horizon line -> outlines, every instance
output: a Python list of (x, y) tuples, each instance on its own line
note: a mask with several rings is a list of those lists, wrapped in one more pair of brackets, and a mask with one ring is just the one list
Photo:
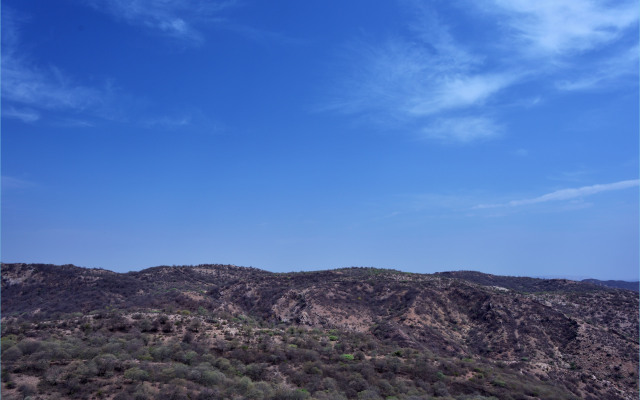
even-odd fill
[(135, 272), (140, 272), (148, 269), (166, 267), (171, 268), (209, 266), (223, 266), (252, 269), (263, 271), (276, 274), (303, 273), (334, 271), (344, 269), (353, 269), (357, 268), (370, 269), (380, 269), (390, 271), (394, 271), (411, 274), (431, 275), (452, 272), (475, 272), (487, 275), (521, 278), (528, 278), (546, 280), (555, 280), (559, 279), (568, 280), (579, 282), (590, 279), (601, 281), (619, 281), (633, 283), (640, 282), (640, 278), (628, 279), (621, 278), (607, 279), (601, 279), (583, 275), (538, 275), (534, 276), (524, 275), (508, 275), (498, 274), (471, 269), (444, 270), (429, 272), (414, 272), (388, 267), (360, 266), (352, 266), (321, 269), (276, 272), (268, 269), (251, 266), (247, 266), (231, 264), (215, 263), (185, 264), (179, 265), (175, 264), (169, 265), (157, 265), (120, 272), (108, 268), (83, 266), (70, 263), (60, 264), (41, 262), (10, 262), (0, 261), (2, 265), (16, 264), (33, 265), (70, 266), (84, 269), (103, 270), (119, 274), (125, 274)]

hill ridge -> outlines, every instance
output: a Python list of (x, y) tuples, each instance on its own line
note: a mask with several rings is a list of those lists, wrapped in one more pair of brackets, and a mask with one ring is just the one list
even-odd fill
[[(13, 263), (2, 265), (2, 295), (3, 329), (14, 329), (22, 323), (47, 324), (51, 321), (74, 319), (94, 329), (100, 329), (99, 315), (106, 317), (114, 330), (103, 331), (102, 335), (114, 335), (122, 329), (128, 332), (139, 323), (131, 316), (161, 312), (170, 319), (186, 319), (182, 326), (199, 321), (214, 332), (222, 321), (242, 328), (247, 320), (264, 327), (340, 333), (327, 335), (358, 338), (374, 344), (377, 349), (405, 349), (412, 354), (429, 354), (442, 360), (470, 358), (493, 370), (498, 363), (517, 366), (517, 370), (544, 386), (548, 380), (555, 383), (567, 397), (630, 398), (637, 392), (638, 344), (638, 298), (634, 292), (573, 281), (499, 276), (466, 271), (425, 274), (361, 267), (334, 270), (276, 273), (249, 267), (213, 264), (190, 266), (161, 266), (125, 273), (70, 266)], [(446, 385), (448, 391), (463, 394), (472, 387), (475, 392), (503, 396), (507, 393), (497, 384), (490, 390), (469, 381), (458, 382), (452, 374)], [(273, 365), (293, 385), (291, 372), (280, 365)], [(212, 348), (219, 345), (211, 336), (204, 335), (200, 340)], [(166, 340), (174, 334), (158, 329), (157, 340)], [(233, 352), (224, 347), (221, 354), (231, 357)], [(371, 356), (365, 348), (363, 363)], [(250, 337), (244, 346), (255, 346)], [(583, 378), (583, 371), (596, 378)]]

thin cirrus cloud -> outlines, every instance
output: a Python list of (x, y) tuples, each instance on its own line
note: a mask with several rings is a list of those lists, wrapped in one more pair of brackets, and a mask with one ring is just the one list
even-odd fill
[[(414, 3), (414, 19), (408, 23), (406, 32), (375, 45), (360, 42), (349, 49), (354, 56), (350, 59), (351, 73), (344, 80), (328, 109), (354, 115), (367, 116), (384, 127), (399, 128), (403, 131), (413, 131), (416, 135), (442, 141), (466, 144), (482, 139), (499, 137), (497, 127), (504, 127), (498, 111), (501, 104), (517, 104), (521, 95), (516, 85), (541, 79), (557, 83), (545, 97), (568, 91), (607, 87), (625, 77), (633, 77), (637, 67), (637, 39), (630, 46), (619, 40), (632, 32), (639, 19), (634, 2), (609, 3), (600, 1), (580, 0), (569, 2), (544, 1), (538, 2), (496, 0), (491, 3), (474, 3), (470, 10), (481, 8), (484, 12), (474, 12), (473, 18), (504, 21), (495, 37), (495, 43), (478, 45), (477, 38), (460, 36), (458, 41), (446, 23), (424, 5)], [(539, 90), (548, 90), (549, 85), (541, 84)], [(597, 54), (605, 48), (607, 55)], [(540, 98), (541, 93), (535, 93), (533, 97)]]
[(1, 186), (4, 191), (8, 190), (21, 189), (28, 189), (37, 186), (35, 183), (27, 180), (11, 176), (2, 175), (1, 178)]
[[(487, 74), (452, 76), (444, 76), (440, 78), (440, 82), (436, 82), (428, 91), (421, 91), (415, 94), (414, 105), (410, 107), (407, 111), (412, 114), (420, 116), (425, 116), (443, 111), (468, 107), (481, 104), (490, 97), (511, 84), (517, 77), (513, 74)], [(427, 93), (431, 95), (424, 95)]]
[(506, 16), (511, 31), (515, 32), (515, 37), (520, 40), (526, 45), (525, 50), (543, 54), (547, 56), (551, 54), (564, 55), (590, 50), (618, 39), (625, 32), (637, 24), (638, 20), (637, 2), (633, 1), (616, 1), (618, 2), (586, 0), (563, 1), (545, 0), (532, 2), (525, 0), (495, 0), (495, 8), (485, 8)]
[(2, 74), (2, 84), (1, 93), (4, 105), (1, 117), (17, 119), (27, 123), (37, 122), (41, 119), (44, 112), (49, 111), (73, 113), (88, 113), (100, 114), (110, 99), (112, 92), (111, 88), (107, 83), (103, 88), (93, 87), (77, 83), (70, 77), (62, 71), (54, 66), (43, 66), (36, 63), (21, 51), (20, 34), (20, 26), (25, 20), (11, 9), (4, 6), (2, 14), (2, 43), (3, 53), (1, 62)]
[(474, 209), (485, 209), (524, 206), (548, 202), (570, 200), (589, 196), (604, 192), (626, 189), (639, 186), (640, 180), (636, 179), (606, 184), (599, 184), (577, 188), (564, 189), (556, 191), (533, 198), (528, 199), (514, 200), (500, 204), (483, 204), (472, 207)]
[(39, 118), (38, 113), (32, 110), (28, 112), (28, 106), (38, 109), (57, 110), (84, 111), (90, 108), (94, 108), (102, 104), (108, 96), (109, 89), (99, 89), (82, 85), (75, 83), (61, 71), (53, 67), (47, 68), (39, 68), (30, 64), (24, 60), (9, 52), (3, 56), (2, 63), (3, 82), (2, 87), (2, 94), (3, 100), (26, 107), (21, 109), (9, 108), (8, 113), (2, 112), (5, 116), (34, 121)]
[[(352, 77), (341, 90), (347, 96), (340, 96), (327, 108), (351, 114), (369, 114), (386, 115), (389, 121), (415, 126), (414, 132), (421, 136), (462, 143), (468, 143), (475, 139), (490, 137), (488, 126), (499, 126), (486, 115), (469, 117), (447, 116), (442, 115), (477, 108), (518, 79), (517, 75), (510, 71), (494, 73), (479, 73), (474, 71), (477, 59), (461, 48), (454, 45), (451, 37), (442, 30), (432, 42), (414, 43), (397, 38), (387, 41), (382, 47), (360, 46), (355, 50), (359, 60)], [(459, 129), (446, 137), (445, 127), (464, 127), (465, 135)], [(471, 125), (473, 121), (482, 122), (477, 126)]]
[(196, 26), (198, 22), (220, 20), (219, 13), (225, 9), (235, 5), (235, 1), (208, 1), (196, 0), (192, 1), (178, 0), (91, 0), (87, 3), (97, 10), (107, 13), (132, 25), (141, 26), (168, 36), (197, 44), (203, 41), (203, 36)]
[(491, 139), (500, 135), (503, 131), (503, 127), (499, 125), (492, 119), (488, 117), (460, 117), (458, 118), (446, 118), (437, 120), (423, 129), (422, 133), (425, 138), (438, 140), (446, 142), (465, 143), (486, 139)]
[(577, 76), (573, 76), (560, 80), (556, 82), (556, 88), (563, 91), (577, 91), (601, 89), (605, 89), (611, 86), (616, 85), (628, 84), (633, 81), (637, 86), (637, 73), (639, 65), (640, 46), (636, 45), (597, 63), (595, 67), (588, 71), (583, 71)]
[[(514, 34), (512, 38), (519, 46), (520, 52), (529, 57), (550, 59), (546, 65), (556, 68), (560, 65), (571, 68), (571, 74), (556, 80), (556, 88), (561, 91), (574, 91), (606, 88), (611, 85), (620, 85), (621, 79), (629, 78), (637, 83), (638, 56), (639, 52), (637, 40), (616, 45), (617, 41), (637, 28), (639, 16), (636, 1), (621, 1), (613, 3), (605, 1), (581, 0), (562, 2), (547, 0), (538, 2), (497, 0), (492, 11), (505, 17), (509, 27)], [(588, 55), (590, 50), (599, 50), (610, 46), (609, 53), (589, 62), (585, 62), (580, 56)]]
[(358, 44), (350, 48), (356, 56), (351, 62), (355, 66), (351, 76), (341, 88), (341, 95), (327, 108), (349, 114), (374, 115), (377, 123), (383, 118), (382, 124), (412, 131), (418, 137), (453, 143), (465, 144), (498, 136), (503, 127), (481, 108), (500, 93), (521, 79), (521, 74), (509, 69), (490, 71), (483, 68), (484, 56), (471, 53), (466, 46), (456, 41), (449, 29), (434, 13), (423, 7), (419, 7), (416, 19), (409, 24), (406, 37), (394, 37), (379, 45)]
[(32, 109), (28, 108), (18, 108), (11, 106), (2, 108), (2, 116), (8, 118), (12, 118), (20, 120), (26, 123), (32, 123), (37, 121), (41, 118), (40, 114), (36, 111)]
[[(23, 50), (20, 34), (23, 25), (29, 19), (10, 8), (4, 7), (2, 14), (2, 46), (3, 52), (1, 61), (2, 75), (1, 93), (3, 102), (2, 118), (14, 119), (27, 123), (39, 123), (45, 121), (54, 125), (82, 128), (95, 126), (92, 120), (115, 121), (127, 121), (133, 118), (125, 105), (129, 106), (139, 104), (140, 100), (119, 90), (111, 81), (107, 80), (96, 86), (79, 83), (77, 78), (61, 70), (54, 65), (38, 62)], [(137, 112), (134, 120), (143, 126), (157, 126), (172, 127), (188, 125), (191, 121), (190, 117), (173, 118), (152, 116), (144, 118)]]

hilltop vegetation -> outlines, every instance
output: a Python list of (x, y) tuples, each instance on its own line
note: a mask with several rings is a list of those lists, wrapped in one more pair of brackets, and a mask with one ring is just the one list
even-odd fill
[(635, 399), (638, 388), (638, 298), (632, 292), (573, 282), (499, 277), (501, 285), (496, 285), (496, 277), (477, 275), (488, 282), (475, 283), (452, 275), (426, 275), (367, 268), (282, 274), (231, 266), (159, 267), (125, 274), (67, 266), (2, 264), (2, 395), (6, 398), (184, 399), (415, 399), (444, 398), (467, 399)]

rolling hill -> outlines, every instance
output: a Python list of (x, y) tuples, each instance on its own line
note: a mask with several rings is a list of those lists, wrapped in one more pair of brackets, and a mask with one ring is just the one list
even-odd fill
[(26, 394), (46, 398), (112, 398), (117, 400), (153, 398), (362, 399), (424, 399), (436, 397), (462, 399), (636, 399), (638, 390), (638, 293), (585, 282), (497, 276), (467, 271), (421, 274), (370, 268), (352, 268), (314, 272), (280, 273), (227, 265), (167, 266), (120, 274), (105, 270), (40, 264), (2, 264), (2, 395), (6, 398), (23, 398)]

